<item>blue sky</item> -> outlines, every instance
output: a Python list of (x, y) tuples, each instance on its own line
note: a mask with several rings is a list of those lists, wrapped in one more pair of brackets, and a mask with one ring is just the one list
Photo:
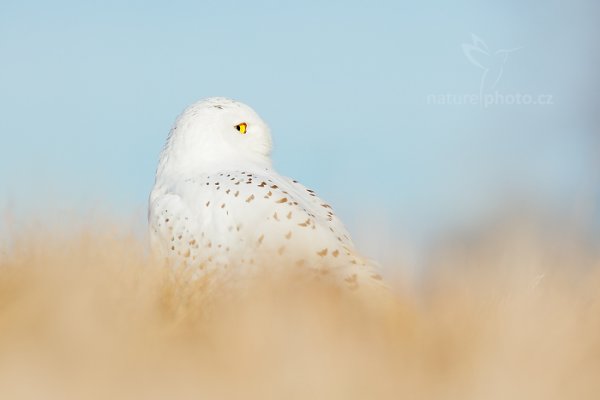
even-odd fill
[[(228, 96), (244, 101), (256, 109), (271, 126), (275, 144), (274, 163), (281, 173), (297, 178), (333, 203), (361, 241), (369, 242), (370, 223), (409, 241), (425, 242), (446, 230), (486, 218), (515, 198), (569, 214), (584, 205), (592, 214), (597, 211), (599, 187), (598, 47), (600, 7), (591, 1), (499, 2), (464, 1), (448, 2), (282, 2), (108, 1), (1, 1), (0, 6), (0, 205), (24, 212), (44, 211), (43, 202), (83, 211), (99, 204), (121, 215), (143, 211), (152, 182), (158, 153), (177, 114), (192, 101), (209, 96)], [(472, 44), (474, 33), (490, 52), (482, 61), (491, 74), (503, 70), (496, 87), (488, 92), (506, 95), (552, 96), (552, 105), (514, 105), (431, 104), (428, 95), (450, 95), (454, 99), (479, 93), (483, 71), (466, 57), (462, 44)], [(495, 51), (518, 48), (503, 62)]]

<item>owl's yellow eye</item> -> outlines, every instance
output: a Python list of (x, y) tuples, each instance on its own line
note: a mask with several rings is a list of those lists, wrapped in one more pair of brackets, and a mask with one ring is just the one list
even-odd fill
[(246, 134), (247, 128), (247, 124), (245, 123), (241, 123), (235, 126), (236, 130), (237, 130), (242, 134)]

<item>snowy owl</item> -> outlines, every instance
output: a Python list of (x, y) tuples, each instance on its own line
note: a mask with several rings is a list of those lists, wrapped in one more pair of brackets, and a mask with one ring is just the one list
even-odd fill
[(171, 130), (160, 156), (155, 183), (149, 199), (149, 232), (153, 251), (170, 263), (190, 268), (200, 276), (222, 272), (226, 275), (243, 274), (261, 267), (303, 269), (331, 277), (351, 288), (377, 284), (381, 279), (374, 266), (357, 253), (347, 231), (330, 206), (312, 191), (296, 181), (280, 175), (272, 168), (270, 156), (272, 143), (269, 127), (249, 106), (227, 98), (210, 98), (191, 105), (179, 116)]

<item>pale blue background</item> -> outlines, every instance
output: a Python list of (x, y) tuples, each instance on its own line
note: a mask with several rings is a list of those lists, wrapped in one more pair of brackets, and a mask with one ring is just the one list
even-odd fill
[[(434, 241), (439, 234), (471, 223), (524, 200), (533, 207), (568, 215), (583, 212), (587, 219), (598, 218), (599, 174), (599, 7), (595, 1), (550, 1), (358, 2), (196, 1), (0, 1), (0, 205), (11, 212), (44, 211), (42, 203), (82, 210), (100, 205), (119, 215), (143, 214), (159, 150), (176, 115), (191, 102), (207, 96), (229, 96), (251, 104), (270, 124), (274, 133), (276, 166), (282, 173), (297, 178), (334, 204), (362, 244), (375, 254), (397, 242), (425, 244)], [(524, 47), (510, 56), (497, 90), (502, 93), (551, 94), (555, 103), (550, 106), (427, 105), (427, 95), (478, 93), (481, 72), (467, 60), (460, 46), (471, 41), (471, 32), (483, 39), (492, 50)]]

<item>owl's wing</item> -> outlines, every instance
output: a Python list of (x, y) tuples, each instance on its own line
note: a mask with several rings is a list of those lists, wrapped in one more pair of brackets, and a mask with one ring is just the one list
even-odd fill
[(286, 177), (277, 176), (277, 181), (281, 182), (282, 186), (287, 188), (286, 190), (290, 192), (294, 198), (298, 199), (302, 206), (322, 224), (328, 226), (332, 232), (341, 239), (340, 241), (349, 247), (354, 247), (351, 237), (340, 218), (336, 215), (332, 207), (318, 196), (312, 189), (309, 189), (297, 181)]
[(201, 268), (244, 268), (250, 265), (270, 264), (280, 266), (292, 265), (333, 271), (354, 284), (358, 277), (368, 276), (376, 280), (380, 278), (356, 252), (342, 223), (333, 213), (330, 207), (302, 185), (269, 171), (261, 172), (233, 171), (210, 176), (204, 175), (182, 181), (169, 188), (163, 188), (161, 192), (151, 198), (150, 226), (154, 232), (155, 242), (172, 258), (179, 259), (189, 265), (197, 265)]

